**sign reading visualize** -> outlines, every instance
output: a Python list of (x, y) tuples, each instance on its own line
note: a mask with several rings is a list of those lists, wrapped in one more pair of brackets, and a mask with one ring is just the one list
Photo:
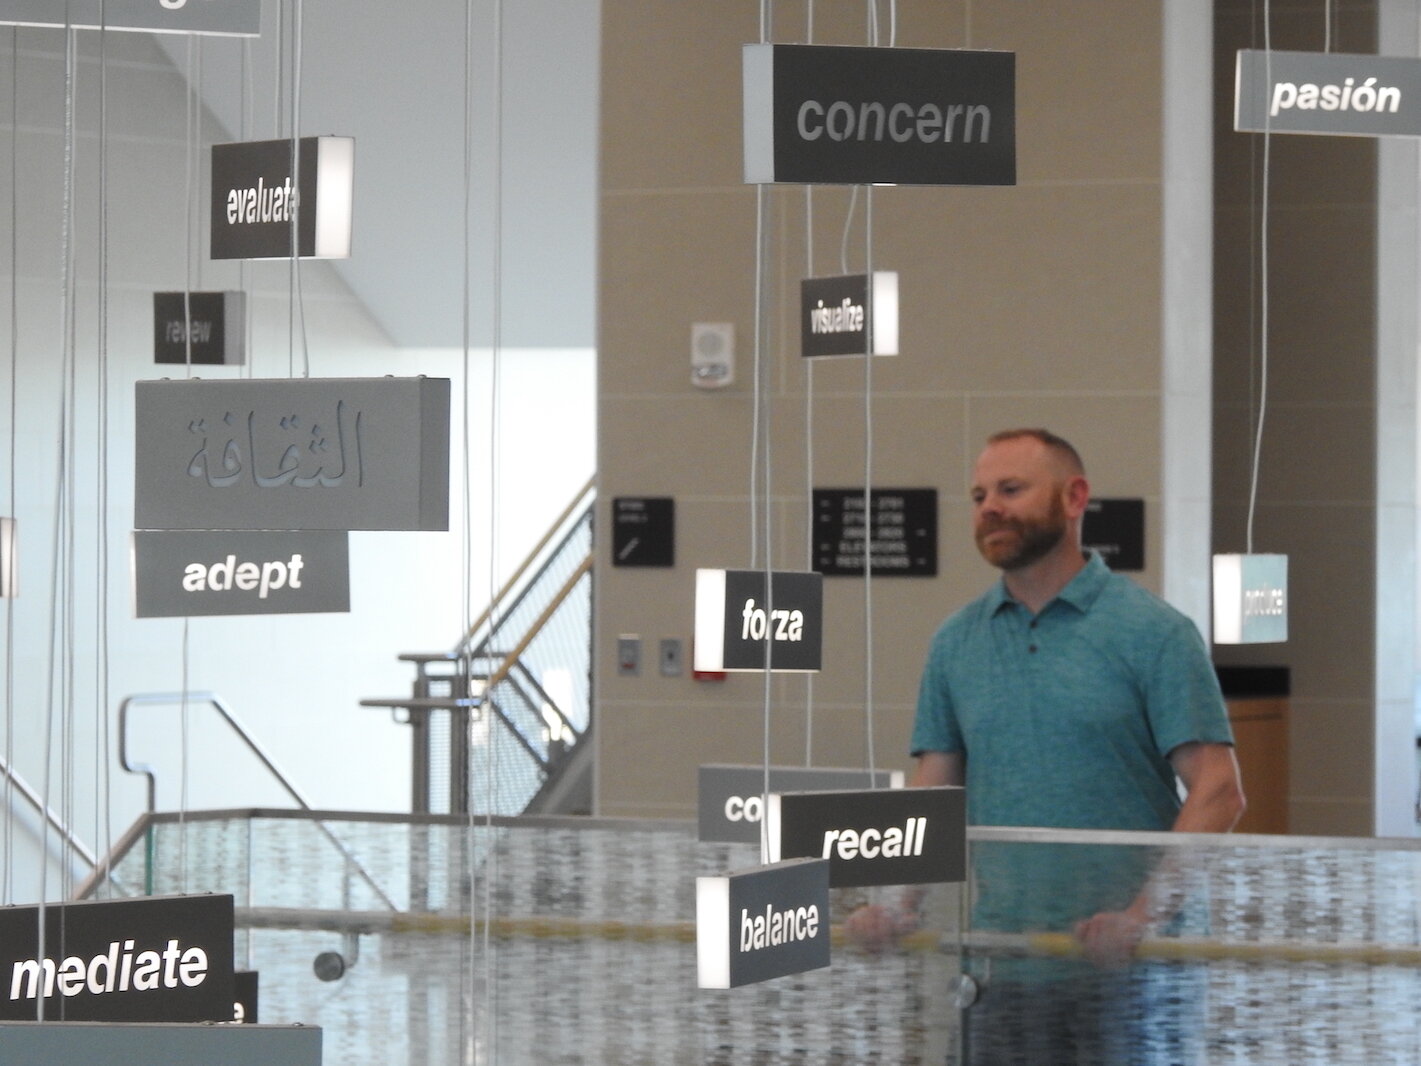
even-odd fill
[[(698, 770), (698, 839), (703, 842), (758, 842), (763, 814), (764, 767), (702, 764)], [(769, 790), (773, 792), (826, 790), (853, 790), (903, 786), (904, 776), (901, 771), (873, 771), (844, 768), (771, 767), (769, 771)]]
[(291, 530), (330, 529), (444, 530), (448, 528), (449, 380), (420, 378), (169, 380), (136, 383), (136, 526), (145, 529), (246, 529)]
[(865, 497), (863, 489), (813, 489), (812, 497), (815, 522), (812, 534), (816, 570), (827, 576), (863, 576), (866, 540), (874, 576), (935, 576), (937, 572), (937, 493), (935, 489), (872, 489), (869, 495), (870, 521), (865, 523)]
[(1243, 50), (1236, 55), (1235, 130), (1243, 131), (1371, 136), (1421, 136), (1421, 58), (1371, 55)]
[(804, 279), (801, 283), (802, 356), (806, 357), (861, 356), (871, 351), (873, 355), (898, 355), (898, 277), (896, 272), (873, 272), (871, 286), (869, 276), (864, 274)]
[(1282, 554), (1221, 554), (1213, 556), (1214, 611), (1214, 642), (1224, 644), (1280, 643), (1287, 641), (1287, 556)]
[(639, 498), (617, 497), (612, 502), (612, 561), (614, 566), (631, 567), (674, 567), (674, 540), (675, 520), (674, 499), (669, 497)]
[(744, 167), (746, 183), (801, 183), (951, 185), (1015, 185), (1015, 55), (1010, 52), (800, 45), (754, 44), (743, 47)]
[(134, 531), (133, 538), (135, 616), (139, 618), (337, 612), (349, 611), (348, 535), (343, 531), (274, 532), (240, 532)]
[(155, 362), (162, 364), (186, 364), (190, 361), (193, 365), (242, 365), (244, 359), (245, 294), (239, 291), (218, 292), (154, 292)]
[(828, 897), (828, 863), (821, 860), (805, 860), (761, 867), (721, 877), (698, 877), (696, 898), (698, 982), (700, 988), (724, 989), (824, 967), (830, 963), (830, 931)]
[(0, 24), (53, 27), (73, 26), (79, 28), (254, 37), (260, 35), (261, 0), (66, 0), (59, 4), (53, 0), (0, 0)]
[(768, 667), (771, 671), (807, 672), (821, 669), (822, 639), (822, 579), (814, 572), (774, 571), (767, 589), (766, 572), (699, 569), (697, 573), (694, 669), (698, 671), (763, 671)]
[(770, 861), (811, 856), (829, 860), (831, 887), (952, 882), (966, 879), (966, 813), (964, 789), (945, 785), (940, 787), (844, 792), (809, 792), (770, 794), (766, 817)]
[(293, 178), (292, 143), (289, 139), (212, 145), (211, 176), (211, 258), (216, 259), (289, 258), (292, 254), (293, 219), (300, 258), (344, 258), (350, 256), (353, 197), (353, 139), (348, 137), (311, 137), (299, 139), (298, 175)]
[(1093, 499), (1089, 501), (1082, 525), (1082, 543), (1084, 548), (1098, 552), (1111, 569), (1121, 571), (1142, 571), (1145, 565), (1145, 516), (1143, 499)]
[(39, 907), (0, 908), (0, 1020), (35, 1020), (39, 999), (44, 998), (44, 1017), (52, 1021), (229, 1021), (233, 1011), (233, 896), (148, 897), (131, 900), (50, 904), (45, 908), (43, 944), (38, 935)]

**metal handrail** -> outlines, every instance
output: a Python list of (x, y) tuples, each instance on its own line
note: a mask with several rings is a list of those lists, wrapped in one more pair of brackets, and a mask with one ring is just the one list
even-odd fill
[[(119, 764), (126, 772), (144, 775), (147, 780), (147, 812), (153, 814), (156, 804), (156, 771), (148, 764), (130, 762), (128, 755), (128, 712), (132, 705), (168, 705), (204, 704), (213, 708), (304, 811), (311, 811), (313, 807), (261, 747), (220, 697), (209, 691), (186, 692), (137, 694), (123, 698), (118, 709), (119, 743)], [(355, 856), (324, 822), (317, 821), (317, 826), (370, 888), (389, 909), (398, 910), (397, 906)]]
[(30, 786), (0, 755), (0, 780), (6, 780), (51, 827), (58, 831), (62, 840), (72, 852), (87, 863), (91, 869), (98, 866), (98, 858), (82, 841), (77, 838), (60, 815), (51, 808), (31, 785)]

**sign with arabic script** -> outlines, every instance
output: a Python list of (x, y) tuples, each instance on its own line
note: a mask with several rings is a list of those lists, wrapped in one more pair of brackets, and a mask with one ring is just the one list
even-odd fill
[(76, 28), (255, 37), (260, 35), (261, 0), (66, 0), (62, 4), (51, 0), (0, 0), (0, 24), (55, 27), (72, 26)]
[(141, 529), (316, 530), (444, 530), (448, 529), (450, 383), (447, 378), (384, 378), (308, 379), (161, 380), (136, 383), (135, 527)]

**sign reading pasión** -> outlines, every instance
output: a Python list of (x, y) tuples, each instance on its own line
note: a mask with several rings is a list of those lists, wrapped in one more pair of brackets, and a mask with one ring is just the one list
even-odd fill
[(1240, 50), (1236, 59), (1235, 129), (1241, 131), (1369, 136), (1421, 136), (1421, 58), (1354, 54)]

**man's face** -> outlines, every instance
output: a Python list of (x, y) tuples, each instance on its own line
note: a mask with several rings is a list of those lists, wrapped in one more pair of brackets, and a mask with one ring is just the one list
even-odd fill
[(978, 459), (971, 494), (974, 505), (974, 535), (979, 551), (990, 564), (1007, 572), (1033, 564), (1057, 548), (1067, 532), (1068, 522), (1064, 499), (1064, 479), (1047, 448), (1034, 438), (1021, 438), (989, 444)]

